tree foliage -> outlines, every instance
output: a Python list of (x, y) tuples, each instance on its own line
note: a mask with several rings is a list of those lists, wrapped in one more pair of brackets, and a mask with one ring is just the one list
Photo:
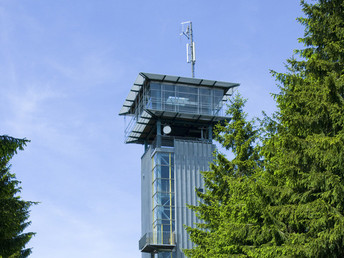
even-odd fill
[[(255, 185), (254, 183), (255, 179), (254, 173), (259, 167), (260, 161), (257, 149), (253, 147), (259, 133), (254, 127), (252, 121), (246, 121), (246, 115), (243, 110), (245, 100), (238, 95), (232, 101), (228, 108), (227, 114), (231, 116), (231, 120), (222, 125), (218, 125), (215, 130), (217, 140), (227, 149), (232, 151), (235, 157), (231, 161), (227, 160), (225, 156), (219, 152), (215, 153), (215, 159), (214, 163), (210, 165), (210, 171), (202, 172), (204, 177), (206, 189), (205, 193), (197, 192), (197, 195), (204, 201), (197, 206), (190, 206), (193, 210), (197, 212), (197, 216), (205, 222), (199, 223), (197, 228), (187, 227), (191, 239), (197, 246), (193, 249), (184, 251), (187, 255), (197, 257), (216, 257), (219, 255), (238, 254), (242, 253), (242, 249), (250, 245), (259, 232), (256, 229), (255, 223), (260, 219), (257, 216), (256, 211), (261, 204), (257, 199)], [(248, 231), (252, 237), (247, 238)]]
[[(252, 155), (240, 156), (234, 138), (244, 132), (243, 127), (234, 127), (235, 119), (220, 129), (219, 142), (233, 150), (235, 158), (229, 161), (218, 153), (216, 159), (209, 172), (204, 173), (207, 190), (204, 194), (197, 193), (205, 201), (197, 207), (192, 207), (204, 221), (197, 229), (188, 228), (192, 241), (196, 244), (195, 248), (185, 252), (191, 257), (227, 257), (231, 255), (254, 257), (344, 257), (344, 98), (344, 0), (320, 0), (312, 3), (300, 1), (306, 17), (297, 19), (305, 26), (305, 35), (300, 41), (305, 47), (295, 51), (296, 56), (287, 60), (287, 73), (272, 72), (279, 84), (280, 92), (274, 96), (277, 103), (278, 111), (273, 118), (265, 118), (261, 130), (265, 132), (261, 148), (254, 147), (248, 137), (240, 143), (245, 149), (253, 149)], [(241, 173), (237, 161), (241, 156), (243, 164), (248, 164), (249, 173)], [(260, 153), (261, 162), (254, 153)], [(230, 110), (229, 114), (234, 117), (234, 112)]]
[(16, 154), (18, 149), (22, 151), (28, 140), (24, 139), (18, 139), (7, 136), (0, 136), (0, 257), (27, 257), (31, 252), (31, 248), (25, 248), (25, 246), (34, 234), (33, 232), (23, 233), (29, 224), (31, 223), (27, 221), (29, 217), (29, 209), (31, 205), (36, 204), (33, 202), (22, 200), (18, 194), (22, 191), (19, 186), (20, 182), (16, 179), (15, 174), (10, 173), (10, 167), (9, 162), (14, 155)]

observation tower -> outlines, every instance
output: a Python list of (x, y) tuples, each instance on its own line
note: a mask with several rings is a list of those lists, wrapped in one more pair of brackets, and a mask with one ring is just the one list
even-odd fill
[(139, 241), (139, 248), (144, 258), (178, 258), (185, 257), (182, 250), (192, 248), (192, 244), (183, 225), (192, 226), (199, 221), (192, 210), (188, 209), (186, 204), (197, 205), (198, 201), (195, 190), (196, 188), (203, 192), (204, 184), (200, 171), (205, 171), (209, 169), (209, 163), (213, 161), (213, 153), (215, 146), (212, 142), (214, 125), (220, 121), (227, 119), (224, 114), (224, 104), (239, 84), (226, 82), (193, 78), (147, 73), (139, 73), (124, 103), (119, 115), (126, 116), (129, 120), (125, 130), (125, 143), (134, 143), (144, 145), (144, 153), (141, 158), (141, 237)]

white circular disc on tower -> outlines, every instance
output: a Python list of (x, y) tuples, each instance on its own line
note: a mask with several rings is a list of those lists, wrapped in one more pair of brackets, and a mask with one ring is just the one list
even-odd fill
[(167, 125), (163, 127), (163, 133), (166, 134), (170, 134), (171, 132), (171, 127), (168, 125)]

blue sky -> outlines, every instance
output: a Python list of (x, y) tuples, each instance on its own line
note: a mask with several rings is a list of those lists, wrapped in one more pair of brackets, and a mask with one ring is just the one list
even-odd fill
[(194, 0), (101, 1), (89, 0), (0, 0), (0, 133), (31, 140), (26, 149), (13, 159), (12, 171), (22, 183), (22, 197), (27, 200), (40, 201), (39, 205), (32, 208), (30, 231), (38, 232), (28, 245), (34, 249), (31, 257), (43, 258), (80, 257), (139, 257), (138, 242), (140, 235), (140, 159), (144, 148), (139, 145), (124, 145), (124, 118), (117, 116), (121, 106), (139, 72), (145, 72), (184, 76), (191, 76), (191, 66), (186, 63), (185, 38), (179, 36), (181, 22), (192, 20), (196, 45), (196, 77), (240, 83), (240, 93), (248, 99), (247, 111), (251, 116), (259, 116), (262, 110), (272, 112), (276, 107), (269, 93), (277, 91), (276, 83), (269, 73), (269, 69), (284, 71), (284, 61), (293, 55), (293, 49), (300, 47), (296, 39), (303, 36), (303, 27), (294, 20), (302, 14), (298, 0), (220, 0), (216, 1)]

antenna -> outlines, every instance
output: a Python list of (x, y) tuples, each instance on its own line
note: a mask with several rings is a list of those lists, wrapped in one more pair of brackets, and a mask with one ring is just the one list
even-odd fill
[(186, 36), (187, 39), (191, 42), (186, 44), (187, 63), (191, 63), (192, 71), (192, 78), (196, 77), (195, 76), (195, 64), (196, 60), (195, 51), (195, 44), (193, 40), (193, 36), (192, 23), (191, 21), (186, 21), (188, 22), (183, 22), (181, 23), (182, 27), (182, 33), (179, 35), (183, 36), (182, 35)]

